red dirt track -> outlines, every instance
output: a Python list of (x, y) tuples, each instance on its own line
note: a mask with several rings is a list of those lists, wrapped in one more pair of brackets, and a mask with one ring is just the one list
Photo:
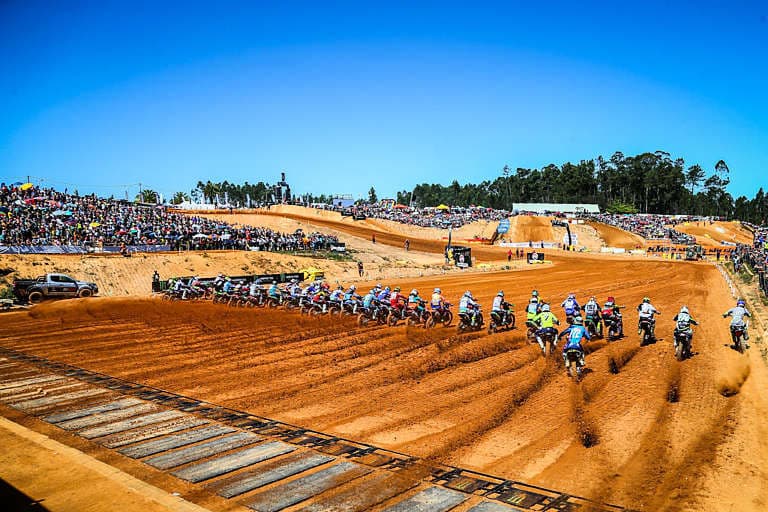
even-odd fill
[[(626, 306), (625, 322), (629, 337), (609, 345), (602, 341), (591, 342), (587, 362), (592, 371), (579, 386), (570, 381), (553, 361), (544, 360), (519, 329), (491, 336), (481, 333), (455, 336), (455, 329), (359, 328), (350, 320), (336, 324), (325, 318), (304, 318), (293, 312), (233, 309), (207, 303), (170, 303), (149, 299), (94, 299), (46, 304), (27, 311), (5, 315), (0, 345), (349, 438), (432, 459), (643, 510), (764, 510), (768, 505), (768, 457), (765, 388), (768, 380), (756, 349), (744, 357), (727, 348), (727, 323), (718, 316), (732, 301), (716, 268), (703, 264), (580, 258), (522, 272), (458, 274), (392, 283), (426, 292), (438, 284), (452, 301), (467, 287), (486, 305), (500, 287), (520, 311), (532, 287), (556, 304), (570, 291), (584, 296), (614, 294)], [(695, 333), (693, 358), (681, 364), (674, 360), (671, 344), (672, 317), (681, 304), (687, 304), (701, 323)], [(641, 349), (633, 329), (637, 322), (633, 307), (647, 294), (664, 314), (659, 318), (658, 343)], [(413, 249), (435, 250), (424, 241), (412, 241)]]

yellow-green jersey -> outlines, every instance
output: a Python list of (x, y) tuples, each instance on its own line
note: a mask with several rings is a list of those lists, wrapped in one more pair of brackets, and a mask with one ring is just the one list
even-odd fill
[(553, 313), (549, 312), (543, 312), (535, 316), (534, 321), (542, 328), (551, 328), (555, 325), (559, 325), (559, 321)]

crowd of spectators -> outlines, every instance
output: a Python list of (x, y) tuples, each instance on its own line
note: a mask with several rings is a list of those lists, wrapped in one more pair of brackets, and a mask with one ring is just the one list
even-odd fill
[(376, 204), (358, 206), (354, 208), (355, 212), (371, 218), (388, 220), (408, 225), (446, 229), (450, 227), (457, 228), (470, 223), (483, 220), (490, 221), (498, 221), (511, 215), (509, 211), (482, 207), (455, 207), (439, 209), (435, 207), (418, 208), (401, 205), (387, 205)]
[(703, 218), (693, 217), (683, 217), (647, 214), (611, 214), (606, 213), (589, 215), (584, 218), (620, 228), (639, 235), (648, 240), (670, 240), (673, 244), (686, 245), (695, 243), (695, 237), (675, 230), (672, 226), (685, 222), (696, 221), (701, 221)]
[(734, 252), (734, 266), (738, 269), (739, 266), (745, 263), (749, 265), (758, 275), (759, 279), (759, 284), (765, 295), (768, 295), (768, 254), (768, 227), (743, 222), (753, 233), (753, 245), (747, 245), (740, 244)]
[(21, 184), (8, 185), (0, 183), (0, 246), (23, 246), (68, 245), (92, 247), (117, 246), (163, 245), (173, 249), (255, 249), (273, 251), (290, 251), (326, 249), (339, 242), (336, 237), (320, 233), (283, 233), (260, 227), (234, 225), (201, 217), (175, 213), (162, 206), (137, 204), (119, 200), (100, 198), (94, 195), (77, 195)]

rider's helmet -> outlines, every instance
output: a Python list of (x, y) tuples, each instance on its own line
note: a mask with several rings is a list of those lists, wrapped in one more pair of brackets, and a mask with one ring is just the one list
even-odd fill
[(596, 302), (596, 298), (595, 296), (591, 296), (589, 300), (591, 302)]
[(342, 285), (338, 285), (337, 288), (337, 290), (341, 291), (343, 290), (343, 286)]
[(298, 282), (297, 279), (293, 279), (289, 282), (291, 282), (291, 284), (296, 284)]
[(385, 287), (384, 291), (386, 292), (390, 292), (391, 290), (389, 286), (388, 286), (386, 287)]
[(536, 289), (532, 290), (532, 297), (538, 297), (539, 295), (539, 294), (538, 290), (534, 290)]
[(225, 279), (227, 281), (231, 281), (231, 279), (228, 275)]
[(356, 290), (356, 286), (354, 284), (350, 286), (350, 289), (351, 291), (355, 291)]
[(538, 303), (538, 298), (534, 296), (532, 297), (531, 298), (529, 302), (532, 303)]
[(433, 291), (433, 293), (439, 293), (437, 294), (441, 293), (441, 289), (439, 288), (435, 288)]
[(745, 305), (745, 301), (742, 299), (738, 299), (737, 303), (737, 307), (744, 307)]
[(410, 293), (410, 295), (418, 295), (418, 293), (417, 289), (412, 289)]
[(497, 294), (497, 296), (502, 297), (504, 297), (504, 292), (500, 290)]
[(380, 289), (384, 288), (382, 287), (384, 286), (380, 283), (377, 283), (375, 287), (375, 288)]
[(465, 291), (464, 296), (465, 297), (467, 297), (471, 299), (472, 297), (472, 295), (470, 291), (469, 290)]
[(401, 289), (399, 288), (401, 287), (395, 287), (394, 290), (394, 292), (398, 292), (399, 293)]
[(650, 298), (648, 297), (644, 297), (643, 299), (643, 303), (650, 303)]
[(576, 298), (575, 293), (569, 293), (568, 295), (568, 299), (574, 299)]
[(580, 316), (576, 316), (572, 319), (574, 325), (582, 325), (583, 321), (582, 317)]
[(688, 309), (685, 305), (681, 307), (680, 312), (682, 314), (689, 314), (689, 310)]
[(612, 296), (608, 296), (607, 298), (607, 302), (610, 303), (614, 303), (615, 301), (614, 297)]
[(271, 284), (276, 285), (277, 283), (277, 281), (276, 280), (272, 280)]
[(545, 303), (542, 307), (542, 312), (550, 312), (550, 305)]

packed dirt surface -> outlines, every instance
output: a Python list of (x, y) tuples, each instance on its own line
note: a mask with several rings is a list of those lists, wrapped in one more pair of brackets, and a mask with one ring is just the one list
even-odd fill
[[(469, 272), (387, 282), (427, 293), (437, 285), (453, 303), (469, 287), (486, 307), (499, 288), (522, 310), (532, 287), (557, 306), (571, 290), (580, 298), (613, 295), (625, 306), (626, 338), (616, 342), (595, 341), (588, 344), (588, 374), (580, 385), (569, 380), (555, 358), (545, 359), (525, 338), (523, 328), (490, 336), (483, 332), (456, 336), (455, 328), (357, 327), (354, 321), (304, 317), (292, 312), (229, 308), (208, 303), (172, 303), (149, 299), (93, 299), (44, 304), (26, 311), (5, 315), (0, 345), (356, 440), (521, 481), (617, 503), (640, 510), (764, 510), (768, 505), (768, 468), (766, 370), (755, 348), (743, 357), (729, 348), (727, 322), (719, 316), (733, 301), (717, 269), (707, 264), (619, 260), (582, 256), (525, 271)], [(673, 315), (685, 303), (700, 323), (694, 339), (694, 358), (679, 364), (674, 358), (672, 344)], [(634, 307), (647, 294), (661, 311), (657, 331), (659, 343), (639, 348)]]
[(607, 247), (621, 248), (628, 250), (646, 247), (647, 243), (645, 239), (638, 235), (622, 229), (603, 223), (590, 221), (587, 224), (596, 230), (600, 237), (604, 242)]
[(702, 221), (685, 223), (674, 226), (676, 230), (696, 237), (697, 243), (706, 246), (718, 246), (727, 245), (722, 242), (745, 244), (752, 244), (753, 240), (752, 234), (738, 222), (724, 222), (720, 221), (711, 223)]

